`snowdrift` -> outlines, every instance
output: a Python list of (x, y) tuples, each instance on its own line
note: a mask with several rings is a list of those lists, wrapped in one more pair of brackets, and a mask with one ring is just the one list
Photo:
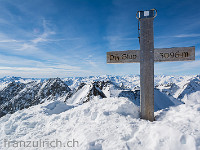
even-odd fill
[[(30, 107), (29, 109), (20, 110), (13, 114), (8, 114), (0, 119), (1, 129), (0, 135), (1, 139), (0, 143), (5, 143), (5, 139), (20, 141), (55, 140), (57, 139), (63, 143), (73, 139), (79, 142), (77, 146), (70, 149), (85, 150), (114, 150), (112, 149), (121, 150), (128, 150), (153, 149), (157, 150), (164, 149), (177, 150), (175, 149), (188, 150), (200, 149), (200, 103), (195, 103), (198, 98), (195, 96), (200, 96), (200, 92), (197, 93), (189, 96), (188, 98), (197, 98), (197, 99), (187, 105), (187, 104), (176, 106), (169, 109), (156, 112), (156, 122), (151, 122), (139, 119), (139, 108), (134, 104), (125, 98), (107, 98), (101, 99), (95, 98), (91, 101), (75, 107), (62, 102), (54, 101), (56, 102), (46, 102), (42, 104)], [(67, 147), (58, 147), (58, 149), (64, 150)], [(46, 145), (40, 149), (49, 149), (49, 147), (45, 147)], [(13, 147), (8, 147), (7, 145), (6, 149), (13, 149)], [(0, 148), (5, 149), (2, 144)], [(35, 149), (33, 146), (28, 149)]]
[[(156, 121), (152, 122), (139, 119), (139, 107), (140, 103), (139, 96), (140, 91), (139, 82), (139, 76), (99, 76), (97, 77), (91, 77), (69, 78), (61, 79), (57, 78), (53, 79), (25, 79), (18, 77), (4, 78), (0, 79), (0, 102), (1, 106), (7, 102), (11, 102), (6, 106), (0, 119), (0, 149), (17, 150), (31, 149), (34, 150), (55, 149), (64, 150), (68, 149), (79, 150), (139, 150), (143, 149), (148, 150), (200, 150), (200, 76), (182, 76), (178, 77), (170, 76), (155, 76), (155, 88), (154, 92), (155, 98), (155, 115)], [(30, 146), (22, 144), (27, 141), (31, 142)], [(32, 103), (32, 98), (37, 99), (36, 103)], [(68, 145), (70, 141), (71, 145)]]

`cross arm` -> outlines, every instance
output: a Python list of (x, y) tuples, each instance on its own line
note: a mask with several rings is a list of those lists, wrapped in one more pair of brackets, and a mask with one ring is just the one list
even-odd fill
[[(181, 61), (190, 61), (195, 60), (195, 47), (175, 47), (171, 48), (158, 48), (154, 49), (154, 61), (157, 62), (162, 62)], [(122, 64), (120, 63), (139, 63), (140, 61), (140, 50), (128, 50), (126, 51), (115, 51), (107, 52), (107, 63), (111, 64), (113, 63), (117, 64), (116, 63)]]

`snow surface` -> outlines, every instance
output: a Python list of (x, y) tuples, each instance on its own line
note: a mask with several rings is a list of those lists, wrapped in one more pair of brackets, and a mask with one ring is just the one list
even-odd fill
[[(13, 139), (18, 141), (23, 140), (30, 140), (35, 141), (39, 139), (58, 139), (64, 143), (69, 139), (76, 139), (79, 143), (79, 147), (74, 147), (70, 149), (85, 150), (133, 150), (138, 150), (142, 149), (149, 150), (178, 150), (176, 149), (185, 150), (191, 150), (200, 149), (200, 98), (200, 92), (196, 92), (184, 98), (187, 103), (178, 106), (156, 112), (156, 120), (158, 121), (151, 122), (139, 119), (139, 108), (135, 105), (125, 98), (108, 98), (100, 99), (96, 98), (93, 100), (75, 107), (70, 106), (62, 102), (46, 102), (40, 105), (33, 106), (28, 109), (21, 110), (12, 115), (8, 114), (0, 119), (1, 128), (0, 135), (2, 144), (5, 139)], [(41, 149), (50, 149), (45, 147)], [(57, 149), (66, 149), (60, 147)], [(7, 149), (14, 149), (12, 147)]]
[(75, 104), (74, 105), (78, 103), (82, 103), (84, 99), (84, 97), (86, 97), (89, 92), (90, 88), (91, 85), (89, 84), (84, 86), (82, 87), (84, 88), (82, 88), (75, 93), (72, 97), (67, 100), (67, 103), (71, 104)]
[[(99, 77), (73, 78), (68, 78), (62, 79), (68, 84), (71, 89), (76, 89), (82, 82), (87, 84), (79, 90), (70, 98), (65, 102), (64, 96), (52, 101), (45, 101), (44, 103), (37, 105), (18, 111), (13, 114), (8, 114), (0, 118), (0, 150), (8, 149), (9, 150), (27, 149), (36, 150), (55, 149), (64, 150), (68, 149), (79, 150), (178, 150), (200, 150), (200, 76), (155, 76), (155, 96), (159, 103), (155, 103), (157, 108), (155, 114), (156, 121), (150, 122), (139, 118), (139, 111), (138, 102), (133, 103), (128, 97), (118, 97), (121, 91), (132, 92), (139, 89), (139, 76), (97, 76)], [(74, 140), (78, 141), (79, 146), (71, 148), (67, 147), (50, 148), (46, 146), (41, 148), (28, 148), (4, 147), (5, 140), (15, 141), (22, 141), (55, 140), (57, 139), (65, 143), (69, 140)], [(102, 89), (107, 98), (94, 97), (90, 102), (82, 103), (83, 99), (89, 92), (90, 86), (93, 81), (111, 81), (123, 89), (117, 89), (113, 84)], [(12, 82), (12, 80), (22, 83), (30, 82), (34, 79), (26, 79), (12, 77), (0, 80), (0, 88), (5, 88), (7, 83)], [(37, 79), (38, 83), (43, 81)]]

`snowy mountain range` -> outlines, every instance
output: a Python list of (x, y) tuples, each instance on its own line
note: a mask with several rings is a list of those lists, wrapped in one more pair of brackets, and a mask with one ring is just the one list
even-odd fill
[[(27, 108), (34, 105), (40, 104), (46, 101), (54, 101), (59, 99), (62, 100), (68, 104), (81, 104), (87, 102), (91, 100), (96, 96), (100, 98), (117, 97), (126, 97), (131, 101), (138, 106), (140, 105), (140, 97), (139, 80), (139, 76), (101, 76), (97, 77), (93, 76), (94, 77), (66, 78), (62, 79), (58, 78), (42, 79), (26, 79), (18, 77), (5, 77), (0, 79), (1, 90), (0, 91), (0, 117), (8, 113), (13, 113), (19, 110)], [(159, 76), (155, 76), (155, 93), (154, 91), (155, 98), (155, 111), (166, 108), (181, 103), (181, 99), (186, 95), (193, 92), (200, 91), (200, 76), (188, 77), (179, 77)]]
[[(97, 134), (103, 133), (103, 131), (90, 131), (86, 128), (86, 123), (90, 126), (95, 123), (93, 121), (98, 120), (97, 124), (102, 125), (102, 120), (106, 125), (106, 120), (110, 118), (112, 120), (116, 123), (117, 118), (121, 121), (128, 118), (128, 122), (124, 121), (127, 126), (131, 126), (136, 123), (138, 129), (141, 122), (143, 124), (144, 121), (138, 120), (139, 116), (140, 95), (139, 76), (130, 75), (126, 76), (111, 76), (105, 75), (103, 76), (77, 77), (43, 79), (14, 77), (5, 77), (0, 79), (0, 122), (2, 125), (0, 137), (21, 139), (27, 139), (28, 131), (22, 131), (21, 128), (30, 129), (35, 138), (41, 136), (42, 138), (47, 136), (49, 139), (53, 135), (61, 134), (58, 130), (64, 127), (67, 129), (61, 132), (67, 132), (76, 137), (79, 131), (85, 134), (80, 134), (89, 140), (84, 142), (84, 137), (78, 139), (82, 146), (77, 149), (87, 149), (91, 150), (96, 149), (102, 149), (104, 147), (109, 145), (109, 137), (103, 137), (99, 139), (100, 135), (94, 135), (90, 132), (95, 132)], [(157, 121), (166, 121), (164, 116), (167, 116), (169, 112), (177, 111), (181, 112), (180, 108), (184, 106), (188, 106), (192, 104), (197, 104), (192, 107), (196, 108), (194, 115), (200, 113), (200, 100), (200, 75), (190, 76), (163, 76), (155, 76), (155, 86), (154, 93), (155, 97), (154, 102), (154, 109)], [(121, 145), (117, 144), (113, 141), (109, 149), (117, 148), (118, 149), (132, 149), (129, 147), (136, 145), (136, 149), (142, 148), (135, 138), (137, 138), (131, 133), (137, 131), (130, 131), (130, 134), (122, 128), (124, 132), (115, 133), (120, 137), (118, 134), (128, 134), (126, 135), (122, 135), (121, 139), (115, 139), (123, 144)], [(196, 127), (199, 131), (197, 132), (194, 140), (190, 144), (194, 142), (194, 149), (199, 148), (200, 150), (200, 128)], [(35, 132), (41, 128), (44, 130), (42, 126), (48, 126), (47, 123), (53, 124), (58, 127), (54, 129), (51, 126), (40, 134)], [(184, 145), (184, 138), (180, 143), (179, 147), (184, 149), (188, 148), (188, 144)], [(65, 123), (68, 123), (70, 127), (62, 126), (63, 118)], [(94, 139), (87, 137), (91, 134), (98, 140), (92, 141)], [(82, 126), (87, 132), (77, 129)], [(94, 125), (93, 128), (97, 130), (101, 130)], [(54, 120), (60, 121), (58, 126), (54, 124), (58, 124)], [(109, 128), (110, 132), (115, 132), (115, 130)], [(130, 144), (130, 140), (134, 140), (135, 143)], [(34, 122), (28, 118), (34, 118), (35, 122)], [(114, 137), (113, 133), (109, 133), (111, 137)], [(78, 130), (74, 132), (73, 125), (74, 123), (74, 128)], [(15, 117), (16, 123), (12, 122)], [(47, 121), (49, 117), (52, 122)], [(41, 121), (42, 119), (48, 122), (42, 122)], [(87, 121), (81, 119), (81, 117), (86, 119)], [(157, 144), (158, 148), (163, 148)], [(127, 146), (123, 147), (125, 141), (126, 145)], [(109, 124), (114, 128), (117, 127)], [(166, 134), (163, 138), (168, 137)], [(161, 140), (168, 141), (165, 139), (159, 139)], [(103, 130), (109, 129), (105, 127)], [(114, 117), (114, 120), (109, 117)], [(138, 137), (143, 138), (143, 137), (138, 135)], [(39, 115), (40, 120), (37, 119)], [(16, 136), (19, 134), (24, 134), (22, 135)], [(187, 137), (180, 134), (180, 136)], [(112, 145), (114, 142), (116, 146)], [(36, 116), (32, 114), (38, 114)], [(145, 124), (149, 126), (149, 123)], [(1, 140), (3, 143), (3, 138)]]

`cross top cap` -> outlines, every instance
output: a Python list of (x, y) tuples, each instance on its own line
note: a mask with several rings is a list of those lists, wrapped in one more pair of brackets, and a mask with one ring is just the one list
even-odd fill
[(141, 11), (137, 11), (136, 16), (137, 19), (146, 18), (155, 18), (157, 15), (157, 10), (155, 9), (150, 9), (152, 10)]

